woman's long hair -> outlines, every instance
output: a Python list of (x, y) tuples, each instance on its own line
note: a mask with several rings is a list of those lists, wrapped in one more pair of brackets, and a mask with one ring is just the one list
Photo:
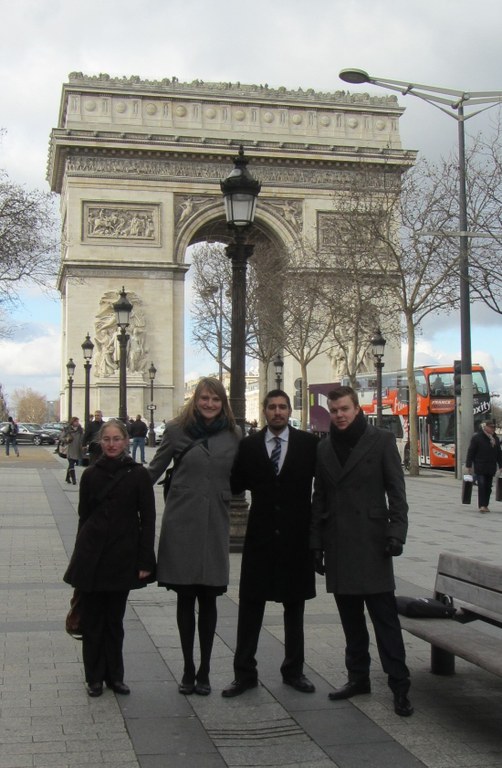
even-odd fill
[(234, 430), (236, 425), (234, 416), (230, 406), (225, 388), (219, 380), (211, 377), (205, 377), (200, 379), (190, 400), (185, 406), (180, 415), (173, 420), (185, 430), (193, 425), (196, 421), (196, 415), (197, 411), (196, 404), (203, 390), (207, 390), (219, 397), (222, 403), (222, 414), (227, 418), (229, 430)]

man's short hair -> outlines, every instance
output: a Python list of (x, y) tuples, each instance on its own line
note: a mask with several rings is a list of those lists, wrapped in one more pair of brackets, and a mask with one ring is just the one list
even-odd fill
[(292, 410), (291, 405), (290, 399), (287, 393), (280, 389), (273, 389), (267, 393), (263, 401), (263, 410), (265, 410), (267, 406), (270, 399), (278, 397), (282, 397), (286, 399), (289, 410)]
[(344, 386), (340, 385), (331, 390), (330, 391), (327, 396), (327, 401), (335, 401), (343, 397), (348, 396), (350, 397), (355, 407), (359, 407), (359, 402), (357, 393), (352, 387), (348, 386)]

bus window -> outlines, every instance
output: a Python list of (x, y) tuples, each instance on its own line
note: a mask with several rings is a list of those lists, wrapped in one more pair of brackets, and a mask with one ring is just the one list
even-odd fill
[(420, 371), (415, 371), (415, 380), (416, 382), (417, 394), (423, 397), (427, 396), (428, 392), (426, 379), (424, 373)]
[(473, 394), (488, 394), (488, 388), (484, 372), (478, 371), (473, 371), (472, 377), (473, 385)]

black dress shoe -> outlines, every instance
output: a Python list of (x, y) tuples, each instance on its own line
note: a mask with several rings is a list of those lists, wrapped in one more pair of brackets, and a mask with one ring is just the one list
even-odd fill
[(328, 694), (328, 698), (333, 701), (347, 699), (357, 695), (367, 694), (371, 692), (371, 686), (369, 678), (358, 681), (350, 681), (340, 688)]
[(408, 717), (413, 714), (414, 710), (406, 694), (402, 693), (394, 693), (394, 710), (396, 714), (402, 717)]
[(234, 680), (227, 688), (223, 689), (222, 694), (223, 697), (234, 697), (242, 694), (247, 690), (258, 686), (258, 681), (255, 679), (243, 679), (241, 680)]
[(116, 693), (122, 695), (130, 695), (130, 688), (126, 684), (121, 681), (106, 681), (106, 686)]
[(92, 683), (87, 685), (87, 692), (90, 697), (98, 697), (102, 695), (103, 691), (103, 687), (102, 683)]
[(305, 693), (311, 693), (315, 692), (315, 685), (303, 674), (296, 677), (283, 677), (283, 683), (292, 687), (298, 691)]

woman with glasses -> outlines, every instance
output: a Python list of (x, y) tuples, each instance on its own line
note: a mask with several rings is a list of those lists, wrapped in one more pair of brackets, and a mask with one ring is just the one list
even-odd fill
[(97, 435), (102, 451), (100, 458), (85, 470), (81, 478), (78, 510), (79, 520), (75, 549), (63, 579), (79, 591), (81, 599), (83, 658), (88, 695), (95, 698), (103, 693), (103, 682), (117, 694), (127, 694), (131, 691), (124, 681), (124, 667), (122, 650), (124, 634), (123, 622), (129, 590), (144, 586), (155, 579), (154, 539), (155, 535), (155, 506), (153, 488), (146, 469), (132, 460), (127, 451), (129, 438), (125, 425), (119, 420), (108, 420)]
[[(204, 378), (199, 381), (192, 397), (179, 417), (167, 424), (161, 443), (149, 467), (149, 473), (154, 483), (174, 460), (175, 466), (163, 516), (159, 542), (158, 563), (158, 584), (177, 593), (177, 621), (184, 661), (183, 675), (178, 689), (181, 694), (208, 695), (211, 691), (209, 677), (211, 656), (217, 618), (216, 597), (226, 591), (229, 579), (230, 471), (240, 438), (224, 387), (217, 379)], [(196, 623), (195, 607), (196, 603), (200, 657), (197, 672), (194, 657), (194, 646)]]

